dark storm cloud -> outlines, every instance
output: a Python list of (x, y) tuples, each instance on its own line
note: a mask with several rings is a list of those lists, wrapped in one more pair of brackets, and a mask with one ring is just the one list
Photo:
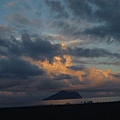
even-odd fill
[(38, 59), (44, 60), (46, 57), (51, 63), (52, 61), (54, 57), (54, 56), (61, 55), (62, 53), (62, 49), (60, 44), (51, 44), (49, 41), (45, 40), (41, 39), (43, 38), (36, 38), (34, 39), (36, 40), (32, 41), (29, 34), (23, 34), (22, 37), (22, 44), (24, 52), (23, 55), (25, 52), (25, 55)]
[(111, 53), (111, 52), (104, 50), (106, 49), (97, 48), (93, 49), (85, 48), (75, 48), (73, 49), (69, 48), (69, 53), (74, 56), (85, 57), (89, 57), (87, 58), (92, 57), (92, 58), (95, 57), (111, 57), (120, 58), (120, 54), (115, 53)]
[[(21, 83), (20, 79), (19, 81), (15, 79), (14, 80), (10, 80), (8, 76), (8, 80), (6, 79), (4, 79), (0, 76), (2, 79), (2, 81), (0, 78), (0, 84), (1, 82), (0, 86), (0, 90), (5, 90), (6, 88), (10, 88), (16, 86), (21, 85)], [(23, 83), (22, 84), (24, 84), (24, 80)]]
[(16, 58), (19, 54), (20, 56), (22, 51), (21, 49), (21, 45), (20, 41), (18, 41), (13, 37), (9, 38), (11, 39), (4, 39), (0, 38), (0, 54), (10, 57), (8, 56), (15, 56), (16, 54)]
[(11, 59), (5, 60), (1, 59), (0, 62), (0, 77), (6, 78), (17, 77), (22, 78), (30, 76), (34, 76), (43, 74), (44, 73), (43, 70), (40, 69), (36, 66), (32, 65), (29, 63), (25, 61), (18, 59), (13, 58)]
[[(16, 40), (16, 38), (12, 37), (9, 39), (4, 39), (0, 38), (0, 73), (0, 77), (3, 78), (15, 78), (13, 77), (17, 78), (17, 77), (21, 78), (25, 78), (25, 77), (41, 75), (45, 72), (36, 66), (31, 64), (27, 61), (24, 60), (23, 57), (27, 57), (42, 61), (43, 60), (47, 59), (51, 63), (53, 62), (54, 56), (63, 55), (64, 53), (60, 44), (52, 44), (48, 41), (38, 37), (33, 37), (28, 34), (23, 34), (20, 40)], [(64, 62), (64, 57), (62, 61), (61, 59), (61, 62)]]
[[(50, 7), (51, 11), (55, 13), (55, 16), (53, 17), (64, 17), (64, 18), (68, 17), (68, 14), (65, 10), (65, 8), (60, 1), (51, 1), (47, 0), (45, 1), (48, 6)], [(53, 15), (52, 13), (51, 15)]]
[(48, 59), (51, 63), (54, 57), (55, 56), (64, 54), (61, 52), (63, 52), (62, 48), (60, 44), (51, 44), (49, 41), (45, 40), (41, 39), (43, 38), (39, 38), (37, 37), (33, 38), (28, 34), (27, 33), (22, 35), (21, 41), (16, 40), (14, 37), (11, 37), (11, 39), (0, 39), (0, 47), (1, 45), (0, 52), (1, 54), (9, 56), (24, 56), (31, 57), (35, 59), (38, 59), (43, 60)]
[[(107, 36), (112, 37), (118, 41), (120, 41), (119, 36), (120, 38), (120, 32), (119, 34), (120, 28), (120, 6), (120, 1), (118, 0), (108, 0), (110, 1), (102, 0), (73, 0), (64, 0), (67, 2), (69, 10), (71, 10), (73, 14), (75, 19), (77, 18), (86, 20), (91, 22), (97, 23), (97, 27), (96, 25), (90, 28), (85, 30), (84, 32), (85, 34), (89, 34), (102, 37)], [(100, 24), (103, 23), (105, 24)], [(109, 40), (108, 41), (109, 43)]]

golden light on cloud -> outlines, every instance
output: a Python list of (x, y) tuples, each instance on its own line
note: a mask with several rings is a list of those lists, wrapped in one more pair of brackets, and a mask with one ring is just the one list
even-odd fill
[(62, 42), (61, 45), (62, 49), (65, 50), (67, 49), (67, 45)]
[(53, 74), (57, 76), (61, 74), (67, 74), (71, 76), (77, 76), (81, 82), (82, 80), (82, 75), (86, 74), (85, 73), (84, 71), (77, 71), (67, 68), (71, 66), (72, 66), (72, 60), (70, 56), (68, 55), (63, 55), (63, 57), (65, 60), (65, 62), (62, 62), (62, 58), (58, 56), (55, 56), (52, 64), (51, 65), (47, 59), (46, 60), (42, 62), (43, 61), (37, 61), (30, 58), (23, 57), (23, 59), (29, 61), (30, 63), (35, 65), (39, 67), (40, 68), (42, 68), (45, 72), (46, 70), (47, 75), (48, 74), (51, 78)]
[[(75, 66), (72, 64), (72, 60), (71, 56), (67, 55), (63, 55), (62, 57), (58, 56), (55, 56), (52, 63), (50, 63), (47, 59), (43, 61), (37, 60), (35, 60), (31, 58), (23, 57), (24, 60), (28, 61), (32, 64), (38, 66), (39, 68), (44, 70), (46, 74), (46, 76), (50, 77), (51, 79), (55, 80), (55, 77), (59, 76), (60, 75), (65, 74), (69, 75), (74, 78), (72, 80), (61, 78), (64, 82), (65, 85), (66, 83), (69, 87), (68, 89), (83, 89), (94, 88), (98, 87), (103, 86), (107, 83), (105, 82), (116, 80), (111, 74), (112, 74), (112, 71), (109, 69), (105, 69), (107, 70), (103, 71), (94, 67), (90, 68), (86, 68), (78, 70), (72, 69), (71, 66)], [(62, 60), (64, 57), (65, 61), (63, 62)], [(78, 78), (76, 84), (76, 77)], [(83, 83), (85, 84), (81, 84), (81, 82)], [(57, 81), (53, 81), (55, 82)], [(64, 88), (66, 89), (68, 88)]]
[(95, 86), (99, 86), (103, 85), (106, 81), (111, 80), (109, 79), (110, 77), (111, 70), (108, 69), (105, 71), (100, 70), (94, 67), (90, 69), (88, 68), (87, 70), (89, 73), (86, 78), (87, 79), (91, 82), (91, 84)]
[[(111, 77), (112, 71), (110, 69), (106, 69), (105, 71), (98, 69), (94, 67), (90, 68), (77, 69), (77, 70), (71, 68), (74, 66), (74, 65), (72, 61), (72, 57), (69, 55), (65, 55), (65, 54), (62, 56), (54, 56), (52, 63), (46, 58), (44, 61), (38, 60), (32, 59), (34, 58), (26, 57), (22, 57), (22, 59), (27, 61), (34, 65), (38, 66), (38, 68), (43, 69), (45, 71), (45, 75), (51, 78), (52, 80), (52, 77), (55, 81), (55, 77), (59, 77), (61, 75), (71, 75), (69, 76), (73, 77), (73, 80), (69, 80), (64, 78), (65, 77), (61, 78), (64, 82), (64, 83), (68, 84), (69, 87), (76, 88), (87, 88), (100, 86), (104, 85), (106, 81), (114, 79)], [(61, 42), (61, 46), (63, 50), (66, 50), (67, 48), (66, 44), (62, 43)], [(83, 82), (88, 83), (86, 84), (80, 84), (78, 83)], [(74, 78), (78, 79), (77, 83)]]
[(111, 70), (110, 69), (106, 69), (106, 71), (98, 70), (99, 69), (95, 70), (101, 73), (107, 78), (108, 78), (110, 73), (111, 73)]
[[(110, 69), (106, 69), (106, 71), (103, 71), (96, 68), (95, 67), (91, 68), (86, 68), (86, 70), (75, 70), (68, 68), (70, 67), (74, 64), (72, 64), (72, 60), (71, 56), (67, 55), (63, 55), (63, 57), (63, 58), (62, 57), (58, 56), (55, 56), (52, 63), (50, 63), (47, 59), (43, 61), (37, 60), (31, 59), (33, 58), (23, 57), (24, 60), (31, 62), (30, 63), (35, 65), (39, 67), (40, 68), (41, 68), (51, 77), (53, 76), (51, 75), (59, 76), (57, 75), (63, 74), (67, 74), (71, 76), (77, 76), (81, 82), (82, 81), (85, 79), (81, 76), (86, 75), (86, 73), (90, 73), (87, 76), (89, 80), (96, 82), (95, 81), (99, 82), (97, 81), (102, 82), (100, 81), (104, 80), (109, 77), (109, 76), (111, 72), (111, 70)], [(65, 62), (62, 62), (62, 59), (64, 58), (65, 60)]]

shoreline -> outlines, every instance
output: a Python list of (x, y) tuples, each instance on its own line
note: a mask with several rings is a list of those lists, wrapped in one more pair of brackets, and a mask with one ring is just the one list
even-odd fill
[(48, 119), (57, 120), (78, 120), (82, 119), (87, 120), (99, 120), (108, 119), (112, 120), (116, 119), (120, 119), (120, 101), (115, 101), (117, 102), (110, 102), (96, 103), (78, 104), (60, 105), (52, 105), (36, 106), (20, 107), (4, 108), (0, 108), (1, 119), (18, 120), (50, 120)]

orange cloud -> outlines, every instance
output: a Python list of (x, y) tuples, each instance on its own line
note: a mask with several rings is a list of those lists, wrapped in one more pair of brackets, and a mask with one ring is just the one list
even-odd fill
[(98, 82), (104, 80), (108, 78), (111, 72), (111, 71), (112, 70), (108, 69), (105, 71), (100, 70), (94, 67), (93, 68), (86, 70), (90, 73), (89, 74), (88, 76), (89, 80), (97, 81)]
[(62, 42), (61, 45), (61, 46), (63, 50), (67, 50), (67, 45)]
[(106, 82), (111, 80), (110, 77), (111, 77), (110, 73), (111, 75), (111, 70), (108, 69), (105, 71), (100, 70), (94, 67), (90, 69), (88, 67), (87, 71), (87, 75), (84, 79), (84, 80), (88, 80), (89, 82), (89, 86), (87, 87), (95, 87), (104, 86), (104, 85)]
[(71, 66), (72, 66), (72, 60), (70, 56), (68, 55), (64, 55), (63, 57), (65, 60), (65, 62), (62, 62), (62, 58), (58, 56), (55, 56), (52, 64), (51, 65), (47, 59), (46, 60), (42, 62), (40, 61), (36, 61), (30, 58), (28, 58), (24, 57), (23, 59), (28, 61), (33, 64), (38, 66), (40, 68), (44, 69), (44, 72), (45, 70), (47, 74), (52, 77), (53, 74), (57, 76), (61, 74), (69, 74), (71, 76), (77, 76), (81, 82), (82, 78), (82, 74), (83, 75), (86, 73), (83, 71), (75, 71), (71, 69), (67, 68)]
[[(55, 56), (52, 63), (50, 63), (47, 59), (43, 61), (37, 60), (32, 59), (34, 58), (23, 57), (24, 60), (28, 61), (32, 64), (37, 66), (41, 69), (42, 69), (47, 73), (45, 74), (51, 78), (54, 78), (62, 74), (66, 74), (72, 76), (73, 78), (74, 79), (74, 77), (77, 77), (78, 79), (79, 80), (78, 84), (74, 84), (74, 80), (68, 80), (70, 79), (64, 79), (64, 83), (67, 84), (69, 85), (67, 86), (73, 87), (70, 89), (77, 89), (92, 88), (97, 87), (104, 86), (104, 85), (106, 82), (116, 80), (116, 82), (118, 78), (113, 78), (115, 77), (111, 75), (112, 73), (113, 72), (109, 69), (106, 69), (105, 71), (98, 69), (94, 67), (90, 68), (86, 68), (82, 70), (78, 70), (70, 69), (71, 66), (73, 66), (72, 61), (72, 60), (71, 56), (67, 55), (63, 55), (62, 57), (59, 56)], [(66, 46), (63, 44), (62, 45), (64, 50)], [(86, 84), (79, 84), (80, 81), (80, 83), (82, 82)], [(63, 60), (64, 58), (64, 62)]]

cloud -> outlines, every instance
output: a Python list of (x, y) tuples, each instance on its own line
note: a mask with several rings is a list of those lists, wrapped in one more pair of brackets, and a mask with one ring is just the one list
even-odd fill
[(80, 39), (82, 37), (84, 30), (88, 29), (86, 28), (91, 28), (91, 24), (85, 20), (77, 19), (55, 19), (55, 20), (51, 22), (51, 26), (54, 28), (57, 28), (59, 33), (63, 35), (64, 36), (66, 36), (70, 38), (71, 40), (71, 38), (74, 39)]
[[(0, 39), (0, 74), (1, 80), (3, 84), (1, 84), (0, 88), (4, 90), (19, 90), (17, 91), (34, 89), (29, 87), (29, 84), (31, 84), (31, 80), (32, 78), (34, 83), (37, 76), (40, 76), (44, 76), (47, 71), (44, 71), (42, 66), (40, 67), (39, 65), (39, 67), (25, 60), (24, 58), (30, 57), (30, 59), (38, 60), (42, 62), (43, 60), (44, 62), (48, 60), (49, 65), (51, 63), (52, 65), (53, 60), (56, 55), (62, 56), (63, 52), (62, 54), (63, 50), (61, 44), (52, 44), (48, 41), (44, 40), (41, 38), (37, 37), (33, 37), (28, 34), (23, 34), (25, 35), (22, 35), (21, 39), (18, 40), (13, 37), (12, 37), (9, 39)], [(61, 57), (61, 62), (63, 62), (64, 64), (65, 60), (64, 57)], [(8, 83), (6, 85), (5, 82), (8, 78), (10, 82), (6, 82)], [(39, 79), (40, 84), (42, 84), (42, 81)], [(45, 78), (43, 77), (43, 81)], [(51, 84), (53, 85), (53, 81)], [(58, 83), (57, 87), (59, 85)], [(57, 60), (57, 57), (56, 58)], [(45, 67), (46, 69), (46, 66)], [(49, 79), (48, 80), (49, 82)], [(24, 81), (21, 81), (22, 80)]]
[(106, 97), (107, 96), (118, 96), (114, 94), (116, 93), (112, 92), (107, 92), (103, 91), (105, 92), (101, 91), (103, 92), (97, 92), (97, 95), (100, 96)]
[(16, 23), (16, 26), (21, 26), (19, 25), (27, 26), (31, 26), (40, 27), (41, 23), (41, 22), (38, 18), (34, 19), (36, 18), (33, 19), (27, 18), (28, 17), (21, 13), (14, 13), (16, 14), (11, 14), (8, 18), (7, 20), (12, 23), (14, 23), (14, 26)]
[(19, 23), (19, 24), (28, 25), (30, 24), (30, 21), (22, 14), (12, 14), (10, 18), (8, 19), (11, 21)]
[(83, 18), (89, 16), (87, 15), (91, 15), (92, 11), (91, 7), (89, 5), (86, 0), (85, 1), (79, 0), (80, 1), (76, 0), (73, 1), (65, 0), (67, 2), (69, 10), (70, 8), (72, 12), (75, 16), (76, 16), (80, 18)]
[[(0, 78), (0, 84), (1, 82), (0, 86), (0, 90), (3, 91), (7, 89), (8, 89), (10, 90), (7, 90), (8, 92), (11, 91), (9, 88), (14, 88), (12, 87), (18, 86), (22, 84), (26, 84), (25, 83), (25, 81), (22, 82), (24, 83), (21, 83), (21, 82), (20, 78), (19, 81), (16, 77), (14, 80), (14, 76), (12, 79), (8, 77), (5, 78), (5, 75), (3, 79), (3, 77)], [(13, 92), (15, 90), (12, 89)], [(18, 90), (17, 88), (16, 91)], [(2, 75), (1, 74), (1, 76), (2, 76)]]
[(120, 62), (119, 61), (111, 62), (99, 62), (95, 61), (97, 62), (93, 64), (100, 64), (109, 65), (120, 66)]
[[(37, 93), (31, 92), (18, 92), (14, 91), (16, 92), (11, 91), (13, 92), (9, 91), (0, 91), (0, 96), (2, 101), (0, 101), (0, 106), (1, 108), (8, 107), (16, 107), (16, 106), (18, 107), (25, 106), (38, 105), (40, 100), (45, 97), (42, 97), (46, 94), (45, 93), (43, 94), (40, 92), (35, 92)], [(51, 94), (49, 93), (51, 92), (47, 93), (47, 94)]]
[(12, 7), (17, 3), (14, 1), (10, 2), (8, 2), (3, 6), (6, 7)]
[(89, 58), (90, 56), (91, 58), (98, 57), (111, 57), (120, 58), (120, 54), (118, 53), (112, 53), (104, 49), (98, 48), (91, 48), (93, 49), (85, 48), (76, 47), (74, 48), (67, 48), (70, 50), (68, 50), (71, 55), (76, 56)]
[[(41, 37), (36, 36), (32, 35), (26, 33), (22, 35), (20, 39), (18, 41), (16, 38), (12, 37), (9, 39), (0, 39), (0, 59), (1, 57), (0, 63), (0, 67), (1, 87), (0, 85), (1, 90), (12, 91), (27, 91), (32, 90), (37, 91), (35, 90), (56, 89), (54, 90), (61, 89), (74, 89), (72, 90), (81, 89), (98, 89), (96, 88), (103, 89), (108, 83), (108, 89), (109, 89), (118, 83), (118, 87), (119, 85), (119, 74), (113, 74), (113, 73), (109, 68), (105, 71), (98, 69), (94, 67), (92, 68), (88, 68), (82, 65), (83, 64), (82, 62), (76, 65), (74, 65), (72, 56), (73, 57), (81, 58), (83, 57), (87, 58), (104, 57), (112, 57), (119, 58), (119, 54), (118, 53), (116, 54), (109, 52), (104, 49), (94, 48), (94, 49), (65, 46), (65, 44), (53, 44), (49, 41), (45, 40)], [(5, 84), (7, 80), (11, 81), (6, 84)]]
[[(98, 69), (94, 67), (92, 68), (88, 68), (82, 65), (84, 63), (79, 63), (79, 65), (74, 65), (72, 56), (73, 57), (79, 57), (79, 58), (83, 57), (87, 58), (104, 57), (110, 58), (112, 57), (119, 58), (120, 56), (118, 53), (111, 53), (104, 49), (98, 48), (91, 49), (89, 48), (75, 47), (67, 46), (64, 44), (53, 44), (49, 41), (45, 40), (41, 37), (36, 36), (25, 33), (26, 34), (23, 34), (19, 40), (13, 37), (9, 39), (0, 39), (0, 78), (1, 84), (0, 88), (1, 90), (10, 91), (27, 91), (48, 90), (69, 89), (73, 90), (88, 89), (98, 89), (96, 88), (102, 89), (106, 86), (106, 89), (114, 88), (114, 87), (118, 82), (118, 87), (119, 85), (119, 74), (113, 74), (113, 73), (109, 68), (105, 71)], [(8, 81), (9, 78), (9, 83)], [(7, 80), (7, 85), (6, 83)]]
[(44, 73), (43, 70), (40, 69), (36, 66), (32, 65), (25, 61), (18, 59), (11, 58), (13, 59), (4, 60), (0, 60), (0, 77), (3, 78), (12, 78), (10, 77), (14, 78), (18, 78), (16, 77), (22, 78), (31, 76), (42, 75)]
[(76, 71), (84, 70), (84, 66), (82, 65), (78, 65), (80, 66), (71, 66), (66, 68), (71, 69), (73, 70)]
[[(84, 73), (84, 71), (75, 71), (69, 68), (72, 66), (72, 60), (70, 56), (68, 55), (63, 55), (62, 57), (58, 56), (55, 56), (52, 63), (48, 63), (50, 62), (46, 59), (45, 61), (41, 61), (28, 58), (24, 58), (25, 60), (30, 62), (31, 64), (36, 65), (41, 68), (42, 65), (42, 69), (47, 72), (45, 73), (48, 74), (50, 78), (51, 77), (58, 76), (62, 74), (68, 74), (73, 77), (74, 77), (78, 76), (80, 81), (82, 80), (81, 74), (82, 76)], [(64, 58), (64, 63), (63, 61)]]
[(25, 56), (31, 57), (35, 59), (46, 60), (44, 59), (49, 59), (50, 62), (52, 62), (52, 61), (54, 57), (54, 56), (58, 55), (62, 55), (64, 53), (64, 49), (63, 51), (61, 44), (52, 44), (48, 41), (38, 37), (33, 37), (28, 34), (23, 34), (21, 39), (19, 40), (17, 40), (13, 37), (12, 36), (10, 40), (8, 39), (0, 39), (1, 47), (0, 52), (2, 55), (11, 56), (9, 55), (14, 56), (20, 57)]
[[(119, 0), (114, 0), (116, 1), (110, 0), (108, 2), (104, 0), (99, 1), (93, 0), (90, 1), (86, 0), (77, 0), (71, 1), (67, 0), (59, 1), (61, 0), (54, 1), (56, 0), (46, 0), (43, 2), (35, 2), (31, 1), (31, 3), (35, 5), (40, 11), (41, 17), (36, 16), (36, 14), (32, 19), (33, 14), (31, 13), (36, 13), (36, 10), (33, 9), (32, 5), (29, 4), (29, 2), (23, 2), (25, 1), (20, 2), (16, 2), (21, 3), (19, 7), (21, 7), (20, 8), (22, 12), (21, 13), (19, 9), (17, 13), (15, 13), (11, 14), (8, 18), (7, 16), (9, 22), (13, 24), (15, 26), (17, 26), (18, 31), (29, 30), (33, 31), (35, 30), (38, 32), (41, 30), (36, 30), (37, 29), (44, 26), (45, 25), (44, 29), (48, 28), (51, 29), (59, 34), (69, 37), (72, 39), (79, 39), (84, 37), (84, 41), (86, 41), (86, 39), (90, 41), (94, 41), (96, 40), (100, 42), (102, 41), (106, 42), (111, 43), (118, 41), (119, 43), (119, 17), (120, 19), (119, 10)], [(28, 9), (25, 7), (24, 3), (31, 8), (29, 10), (30, 15), (25, 14), (29, 11), (24, 13), (22, 10)], [(8, 2), (8, 4), (12, 5), (15, 3), (13, 2)], [(46, 17), (49, 16), (49, 19), (44, 20), (44, 17)], [(40, 5), (44, 3), (44, 6)], [(45, 7), (46, 11), (43, 11)]]
[[(41, 66), (43, 70), (46, 71), (47, 76), (49, 76), (50, 80), (49, 82), (46, 80), (42, 82), (42, 85), (44, 85), (44, 88), (49, 83), (51, 86), (56, 84), (58, 87), (59, 85), (58, 89), (64, 89), (77, 90), (90, 90), (95, 89), (96, 91), (99, 87), (99, 90), (106, 89), (110, 90), (110, 88), (113, 88), (113, 90), (115, 86), (118, 82), (118, 86), (120, 85), (118, 80), (119, 78), (112, 75), (113, 74), (111, 70), (110, 69), (106, 69), (105, 71), (98, 69), (94, 67), (90, 68), (87, 68), (82, 66), (82, 69), (81, 67), (77, 67), (72, 65), (71, 57), (69, 56), (64, 55), (65, 60), (66, 59), (64, 63), (62, 62), (60, 57), (55, 57), (53, 61), (53, 63), (49, 63), (46, 59), (46, 61), (38, 61), (40, 60), (35, 61), (34, 59), (26, 58), (25, 60), (30, 62), (32, 64), (37, 66), (41, 68)], [(53, 87), (55, 89), (57, 89), (56, 87)], [(41, 82), (39, 81), (40, 83), (38, 84), (41, 84)], [(52, 89), (52, 86), (51, 88)]]
[(42, 38), (35, 38), (32, 42), (32, 40), (28, 34), (24, 34), (22, 37), (22, 44), (24, 51), (26, 55), (24, 56), (28, 56), (29, 58), (29, 56), (33, 58), (44, 60), (47, 58), (49, 61), (49, 62), (53, 62), (52, 61), (54, 57), (55, 56), (59, 54), (60, 55), (64, 54), (63, 53), (62, 47), (61, 44), (51, 44), (49, 41), (41, 39)]
[[(119, 9), (120, 4), (119, 0), (70, 0), (40, 0), (42, 1), (34, 0), (20, 0), (13, 0), (10, 2), (5, 2), (5, 5), (1, 7), (1, 14), (1, 18), (0, 31), (0, 96), (3, 102), (5, 99), (11, 102), (8, 103), (12, 103), (15, 101), (23, 101), (25, 105), (29, 101), (40, 99), (47, 93), (48, 96), (50, 92), (62, 90), (62, 89), (67, 90), (92, 91), (98, 92), (98, 94), (103, 96), (108, 94), (110, 95), (115, 92), (120, 91), (120, 74), (119, 67), (120, 63), (119, 60), (120, 56), (119, 49), (119, 44), (112, 44), (120, 41), (119, 26), (120, 17), (119, 13)], [(106, 69), (105, 71), (98, 68)]]
[(120, 73), (116, 73), (118, 74), (111, 74), (112, 76), (119, 79), (120, 77)]
[[(89, 1), (85, 0), (83, 1), (81, 0), (77, 1), (79, 0), (72, 1), (66, 0), (68, 7), (72, 12), (75, 17), (75, 18), (84, 19), (92, 23), (93, 23), (92, 20), (95, 23), (93, 27), (90, 28), (85, 30), (84, 33), (88, 35), (94, 35), (98, 37), (103, 37), (107, 36), (108, 38), (112, 39), (112, 38), (119, 42), (119, 35), (120, 27), (119, 21), (120, 17), (119, 10), (120, 9), (119, 7), (120, 3), (119, 0), (114, 0), (116, 1), (111, 0), (107, 1), (103, 0), (99, 1), (93, 0)], [(114, 40), (113, 42), (115, 42)], [(102, 24), (103, 23), (105, 24)], [(108, 41), (109, 43), (109, 40)]]
[(114, 0), (116, 1), (110, 0), (108, 1), (110, 2), (103, 0), (99, 1), (93, 0), (90, 1), (86, 0), (77, 0), (71, 1), (67, 0), (59, 1), (53, 1), (55, 0), (50, 1), (46, 0), (46, 4), (49, 6), (51, 14), (54, 19), (50, 20), (52, 21), (51, 27), (52, 25), (52, 29), (56, 29), (57, 28), (58, 33), (59, 33), (66, 36), (70, 36), (77, 39), (84, 36), (85, 39), (89, 39), (89, 41), (93, 41), (96, 40), (100, 42), (102, 41), (110, 43), (119, 42), (119, 27), (120, 29), (119, 20), (120, 17), (119, 12), (119, 4), (120, 4), (119, 0)]
[(55, 80), (60, 80), (69, 79), (73, 78), (68, 74), (60, 74), (59, 76), (55, 76)]
[(60, 1), (51, 1), (47, 0), (45, 1), (46, 3), (49, 7), (52, 12), (53, 12), (51, 15), (52, 15), (52, 17), (54, 12), (54, 16), (55, 17), (59, 18), (64, 17), (64, 18), (68, 17), (68, 14), (66, 10), (65, 12), (65, 8)]
[[(13, 60), (10, 60), (14, 62), (13, 63), (7, 64), (3, 64), (4, 69), (5, 73), (8, 73), (8, 75), (13, 74), (11, 75), (16, 74), (17, 78), (19, 75), (21, 76), (25, 74), (27, 76), (28, 74), (28, 77), (33, 76), (29, 80), (24, 78), (19, 77), (19, 79), (14, 80), (10, 79), (10, 76), (8, 77), (9, 81), (6, 85), (6, 80), (4, 77), (5, 81), (2, 80), (2, 83), (0, 87), (2, 90), (11, 91), (17, 90), (18, 91), (26, 91), (49, 90), (59, 90), (63, 89), (70, 90), (93, 90), (91, 89), (97, 90), (99, 87), (99, 90), (104, 90), (102, 89), (110, 90), (111, 88), (115, 89), (115, 85), (119, 86), (119, 74), (113, 74), (111, 70), (109, 69), (105, 70), (105, 71), (95, 68), (96, 67), (91, 68), (87, 68), (83, 66), (75, 66), (72, 64), (72, 60), (70, 56), (65, 55), (62, 57), (66, 60), (63, 62), (61, 57), (55, 56), (52, 63), (50, 63), (47, 59), (43, 61), (42, 61), (38, 59), (30, 58), (26, 57), (22, 58), (22, 65), (20, 60), (18, 63)], [(20, 65), (21, 67), (18, 66), (19, 70), (16, 69), (18, 68), (11, 67), (14, 69), (11, 69), (10, 65), (15, 67), (16, 63)], [(40, 73), (37, 71), (41, 70), (42, 68), (42, 70)], [(43, 75), (43, 69), (45, 71)], [(24, 67), (26, 68), (24, 72)], [(31, 71), (33, 72), (31, 75)], [(28, 64), (29, 66), (29, 67), (27, 66)]]
[(3, 25), (0, 24), (0, 38), (6, 38), (7, 36), (7, 39), (9, 35), (10, 36), (13, 32), (14, 29), (9, 26)]
[[(19, 4), (19, 1), (17, 0), (13, 0), (10, 2), (5, 2), (7, 3), (3, 6), (6, 7), (13, 7), (17, 4)], [(21, 2), (25, 4), (25, 2), (28, 2), (30, 0), (21, 0)]]
[(43, 91), (44, 90), (48, 90), (46, 91), (53, 90), (51, 91), (63, 89), (66, 87), (69, 87), (68, 83), (66, 81), (62, 80), (57, 80), (57, 81), (50, 78), (48, 78), (44, 77), (43, 80), (40, 81), (40, 80), (35, 81), (31, 82), (30, 86), (29, 84), (30, 89), (33, 88), (35, 90), (39, 90)]

